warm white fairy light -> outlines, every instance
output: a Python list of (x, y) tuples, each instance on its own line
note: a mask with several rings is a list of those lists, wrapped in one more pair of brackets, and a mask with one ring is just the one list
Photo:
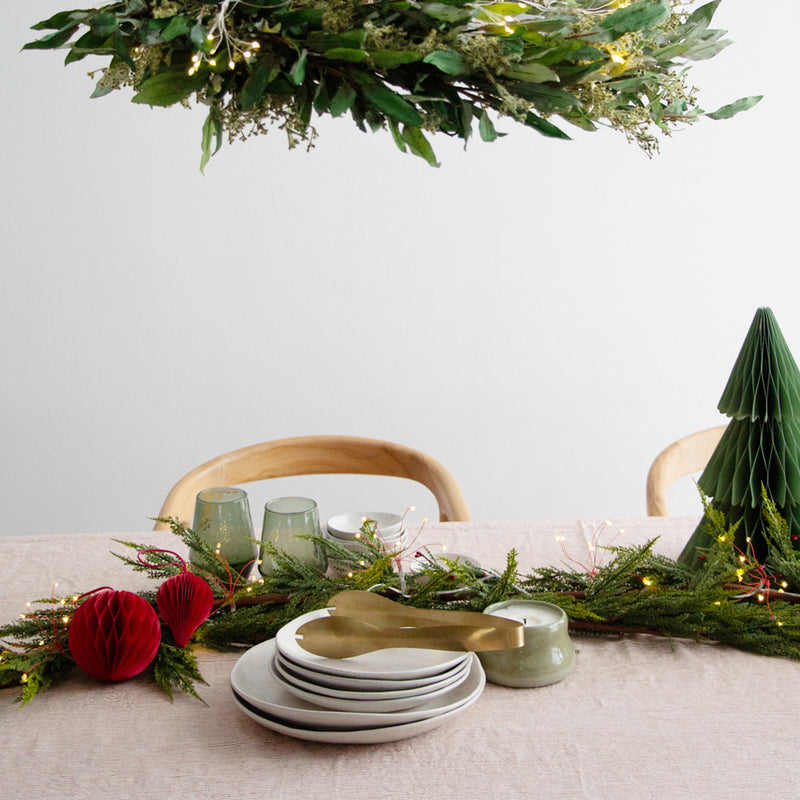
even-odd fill
[(62, 623), (66, 625), (67, 624), (69, 623), (70, 619), (70, 617), (66, 615), (63, 615), (61, 619)]

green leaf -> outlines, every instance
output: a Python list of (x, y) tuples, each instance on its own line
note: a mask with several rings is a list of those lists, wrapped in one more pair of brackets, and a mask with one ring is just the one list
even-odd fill
[(101, 13), (94, 16), (90, 21), (90, 28), (93, 33), (98, 36), (107, 37), (118, 30), (118, 16), (114, 13)]
[(763, 95), (752, 96), (741, 98), (733, 103), (723, 106), (713, 112), (706, 112), (703, 115), (716, 120), (722, 120), (731, 118), (741, 112), (748, 110), (753, 107), (763, 99)]
[(244, 111), (253, 107), (262, 97), (268, 84), (272, 82), (280, 71), (280, 67), (268, 57), (258, 59), (250, 74), (243, 85), (239, 96), (240, 106)]
[(694, 11), (690, 15), (681, 27), (681, 31), (686, 39), (687, 36), (694, 36), (704, 31), (708, 28), (719, 5), (722, 0), (712, 0)]
[(330, 102), (330, 112), (333, 117), (337, 117), (341, 115), (351, 108), (356, 98), (356, 92), (354, 88), (347, 83), (343, 83), (337, 90)]
[(138, 88), (138, 93), (132, 98), (132, 102), (154, 106), (169, 106), (179, 102), (201, 87), (205, 82), (205, 76), (197, 73), (191, 77), (183, 67), (179, 70), (174, 68), (169, 71), (159, 72), (143, 81)]
[(324, 58), (352, 63), (361, 63), (367, 61), (367, 54), (364, 50), (349, 48), (338, 47), (329, 49), (322, 54)]
[(133, 70), (136, 71), (136, 66), (128, 50), (128, 40), (123, 36), (122, 32), (118, 30), (111, 36), (111, 41), (114, 51), (119, 58)]
[(190, 29), (190, 40), (197, 48), (203, 51), (207, 44), (207, 29), (202, 22), (198, 22)]
[(390, 69), (396, 66), (415, 62), (422, 59), (421, 54), (410, 51), (394, 50), (382, 50), (369, 54), (372, 61), (376, 67), (383, 69)]
[(80, 25), (76, 24), (47, 35), (38, 40), (24, 44), (22, 50), (56, 49), (69, 40), (78, 29)]
[(580, 105), (580, 101), (571, 93), (563, 89), (540, 84), (526, 83), (516, 83), (508, 85), (509, 90), (516, 95), (534, 103), (538, 111), (545, 113), (551, 113), (556, 110)]
[(559, 76), (550, 69), (542, 64), (535, 62), (525, 63), (516, 64), (511, 68), (505, 68), (504, 74), (516, 80), (532, 83), (559, 82)]
[(362, 28), (354, 30), (347, 31), (337, 35), (320, 31), (312, 31), (303, 44), (310, 50), (316, 52), (323, 53), (334, 48), (345, 48), (363, 50), (366, 39), (366, 30)]
[(402, 133), (402, 137), (404, 141), (409, 147), (412, 153), (426, 160), (431, 166), (438, 167), (439, 163), (436, 159), (433, 149), (419, 127), (404, 125)]
[(465, 22), (472, 18), (475, 14), (477, 10), (473, 9), (447, 5), (439, 2), (430, 2), (422, 5), (421, 10), (429, 16), (437, 20), (450, 23), (454, 25)]
[(482, 140), (488, 142), (496, 140), (499, 136), (491, 119), (485, 109), (479, 120), (479, 132)]
[(422, 125), (423, 119), (417, 110), (399, 95), (385, 85), (365, 76), (359, 77), (364, 95), (370, 103), (386, 114), (409, 126), (417, 127)]
[(96, 87), (90, 96), (90, 99), (95, 99), (106, 95), (110, 93), (114, 90), (113, 86), (109, 84), (100, 84), (99, 81)]
[(449, 75), (457, 76), (465, 74), (470, 71), (467, 65), (461, 54), (453, 50), (435, 50), (425, 57), (423, 61), (436, 67), (441, 71)]
[(559, 128), (548, 121), (528, 111), (524, 124), (533, 128), (546, 137), (555, 138), (566, 140), (570, 140), (572, 138)]
[(474, 106), (469, 102), (462, 99), (461, 104), (461, 119), (463, 131), (464, 144), (465, 150), (469, 139), (472, 134), (472, 125), (474, 114)]
[(288, 78), (295, 86), (299, 86), (303, 83), (305, 76), (307, 57), (308, 50), (303, 49), (297, 61), (293, 65), (288, 74)]
[(399, 124), (394, 120), (389, 117), (388, 122), (389, 128), (395, 143), (402, 153), (406, 153), (407, 149), (405, 141), (399, 128)]
[(619, 9), (603, 19), (600, 23), (600, 28), (616, 39), (627, 33), (648, 29), (657, 25), (670, 15), (670, 8), (668, 0), (638, 0), (640, 1)]
[(683, 53), (684, 58), (695, 61), (706, 60), (714, 57), (731, 44), (731, 40), (720, 40), (700, 43), (692, 46)]
[[(212, 156), (218, 152), (222, 144), (222, 137), (223, 131), (222, 124), (212, 109), (209, 113), (204, 123), (202, 130), (202, 155), (200, 165), (200, 170), (202, 174), (206, 165)], [(211, 150), (211, 142), (216, 135), (216, 146), (212, 154)]]
[(186, 17), (179, 15), (173, 16), (168, 24), (163, 30), (161, 35), (164, 41), (171, 41), (179, 36), (189, 34), (191, 29), (190, 20)]
[(42, 21), (30, 27), (34, 30), (62, 30), (76, 23), (83, 22), (92, 16), (93, 10), (72, 10), (59, 12), (46, 20)]

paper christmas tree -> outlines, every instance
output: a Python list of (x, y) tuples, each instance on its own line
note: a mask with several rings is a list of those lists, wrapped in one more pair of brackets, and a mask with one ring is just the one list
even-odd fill
[[(697, 485), (712, 501), (714, 507), (725, 513), (728, 524), (742, 520), (736, 532), (735, 544), (744, 552), (763, 562), (769, 548), (762, 516), (762, 485), (789, 525), (793, 538), (800, 533), (800, 373), (770, 308), (758, 308), (718, 406), (731, 420)], [(679, 561), (690, 566), (697, 565), (700, 552), (711, 545), (710, 536), (704, 530), (704, 519), (682, 552)]]

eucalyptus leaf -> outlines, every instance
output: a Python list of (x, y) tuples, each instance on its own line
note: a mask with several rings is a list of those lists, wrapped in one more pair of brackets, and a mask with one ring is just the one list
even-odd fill
[(499, 136), (493, 123), (486, 110), (484, 110), (479, 121), (479, 133), (483, 141), (488, 142), (495, 141)]
[(469, 69), (462, 55), (454, 50), (444, 49), (431, 51), (423, 60), (424, 63), (430, 64), (436, 67), (441, 71), (449, 75), (456, 76), (466, 74)]
[(280, 71), (279, 67), (270, 57), (264, 57), (257, 60), (242, 87), (239, 98), (240, 107), (245, 110), (249, 109), (256, 105), (263, 96), (267, 86), (275, 79)]
[(298, 58), (291, 68), (288, 74), (289, 81), (296, 86), (301, 85), (305, 79), (305, 75), (308, 51), (303, 49)]
[(412, 153), (424, 159), (430, 166), (439, 167), (439, 163), (430, 144), (419, 127), (405, 125), (402, 131), (402, 136), (403, 140), (409, 147)]
[[(202, 174), (205, 167), (212, 156), (218, 152), (222, 144), (222, 137), (223, 131), (222, 124), (212, 109), (209, 113), (204, 123), (202, 131), (202, 156), (200, 164), (200, 170)], [(216, 146), (212, 154), (211, 150), (211, 141), (216, 136)]]
[(421, 8), (423, 12), (434, 19), (452, 24), (457, 24), (465, 22), (471, 19), (476, 13), (475, 9), (453, 6), (438, 2), (431, 2), (422, 4)]
[(729, 119), (741, 112), (748, 110), (753, 107), (763, 99), (762, 95), (741, 98), (734, 102), (723, 106), (713, 112), (706, 112), (703, 115), (715, 120), (720, 120)]
[(557, 73), (545, 66), (535, 62), (530, 63), (521, 63), (505, 69), (504, 74), (510, 78), (515, 80), (533, 83), (558, 82), (560, 79)]
[(93, 10), (71, 10), (59, 12), (47, 19), (31, 26), (32, 30), (62, 30), (89, 19), (93, 15)]
[(367, 59), (367, 55), (366, 51), (360, 49), (346, 48), (331, 48), (322, 54), (324, 58), (352, 63), (364, 63)]
[(337, 117), (343, 114), (351, 108), (356, 98), (356, 92), (354, 88), (347, 83), (343, 83), (337, 90), (330, 102), (330, 112), (333, 117)]
[(191, 77), (185, 69), (174, 69), (168, 71), (160, 72), (146, 79), (139, 85), (137, 94), (132, 98), (132, 102), (154, 106), (169, 106), (179, 102), (187, 97), (203, 85), (205, 78), (197, 73)]
[(407, 148), (398, 124), (395, 120), (389, 118), (388, 121), (389, 128), (394, 141), (397, 146), (403, 153), (407, 152)]
[(545, 119), (529, 111), (525, 119), (525, 125), (533, 128), (542, 135), (550, 138), (554, 138), (566, 140), (570, 140), (572, 138), (559, 128)]
[(702, 42), (691, 47), (684, 52), (684, 57), (690, 60), (697, 61), (710, 59), (714, 57), (731, 44), (731, 40), (718, 40), (720, 41)]
[(615, 40), (625, 34), (653, 27), (667, 18), (671, 12), (668, 0), (640, 0), (630, 5), (623, 7), (606, 17), (600, 23), (600, 28), (607, 33)]
[(417, 110), (399, 95), (383, 84), (372, 79), (362, 80), (362, 92), (369, 102), (388, 115), (405, 124), (413, 127), (422, 125), (423, 119)]
[(38, 40), (24, 44), (21, 50), (31, 50), (56, 49), (68, 41), (78, 30), (79, 26), (75, 24), (49, 34)]
[(405, 64), (413, 63), (422, 60), (422, 55), (416, 52), (401, 50), (378, 50), (369, 54), (370, 59), (375, 66), (382, 69), (390, 69)]
[(191, 26), (191, 20), (185, 16), (177, 15), (172, 17), (169, 23), (163, 30), (161, 36), (165, 42), (171, 41), (179, 36), (190, 34)]

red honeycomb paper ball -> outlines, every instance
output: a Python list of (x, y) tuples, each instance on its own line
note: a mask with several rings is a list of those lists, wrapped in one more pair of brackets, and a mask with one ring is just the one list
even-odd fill
[(159, 611), (171, 630), (177, 644), (181, 647), (185, 647), (195, 631), (210, 615), (213, 605), (213, 593), (208, 583), (197, 575), (185, 571), (168, 579), (159, 588), (156, 599)]
[(117, 591), (109, 589), (90, 595), (76, 610), (69, 627), (69, 645), (72, 656), (80, 668), (90, 676), (100, 680), (122, 681), (141, 673), (153, 660), (160, 644), (161, 634), (158, 617), (151, 605), (141, 597), (129, 591)]

